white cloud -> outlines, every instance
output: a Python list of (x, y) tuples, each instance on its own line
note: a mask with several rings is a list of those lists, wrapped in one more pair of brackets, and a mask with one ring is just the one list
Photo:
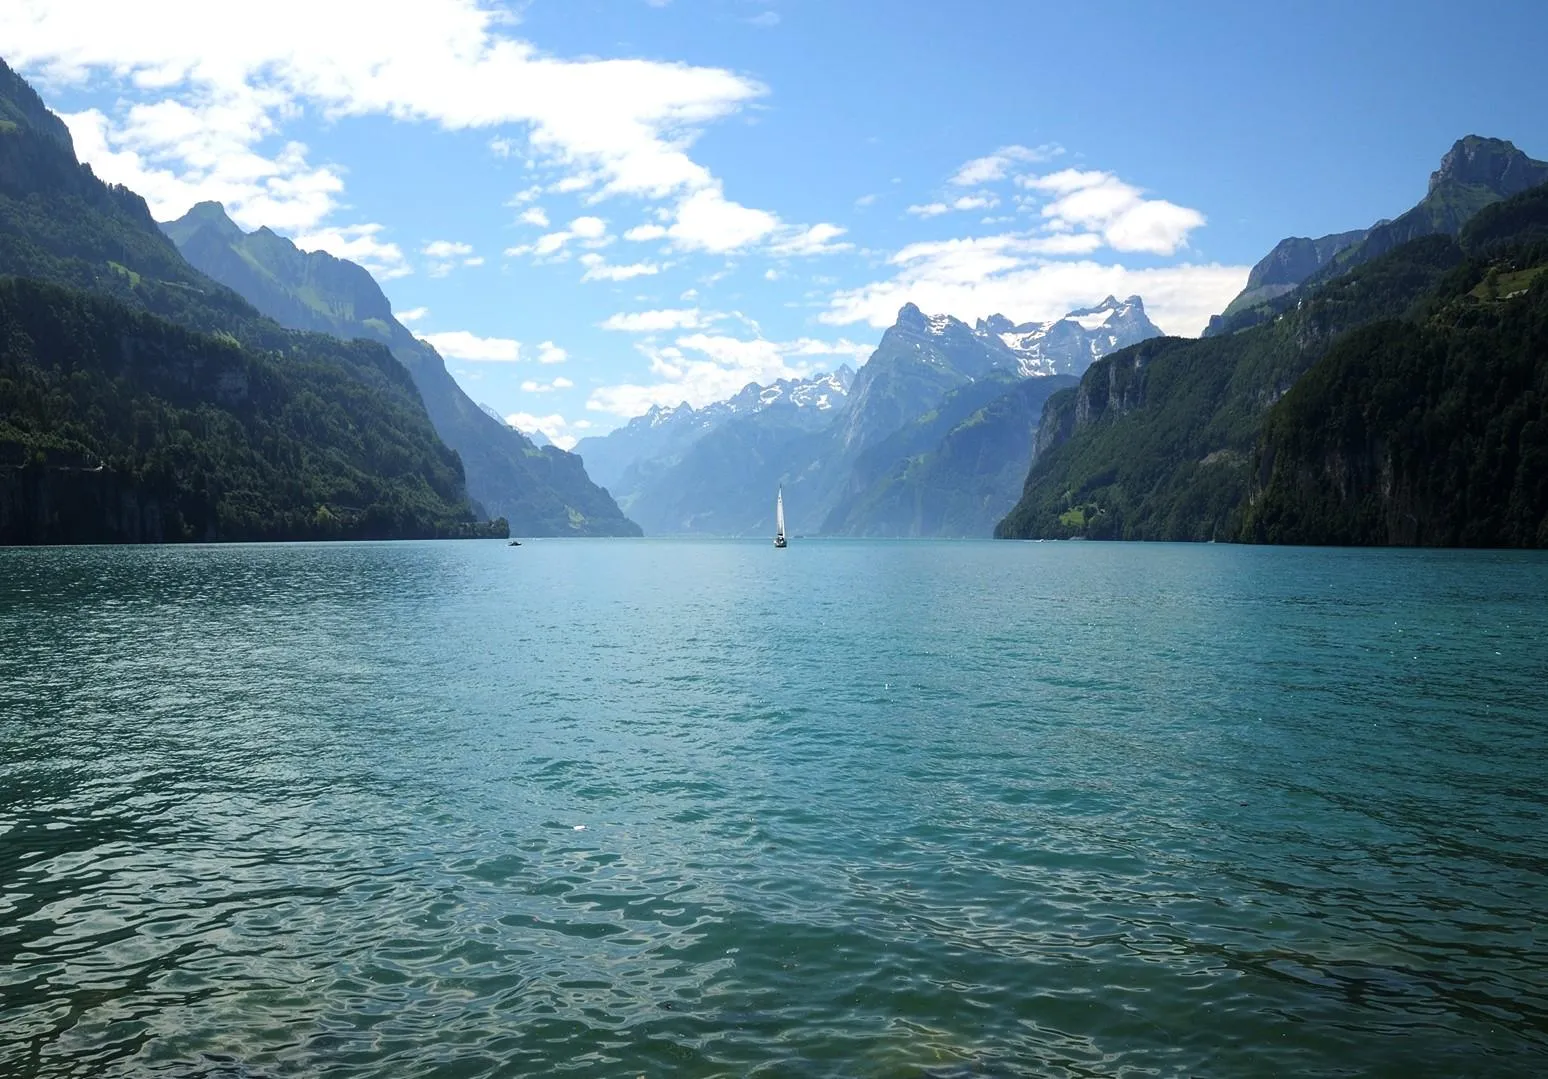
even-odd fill
[(1050, 259), (1044, 253), (1050, 247), (1066, 247), (1077, 253), (1085, 233), (1050, 237), (1010, 235), (909, 245), (891, 259), (898, 271), (891, 278), (834, 294), (818, 320), (831, 325), (862, 323), (878, 328), (889, 326), (904, 303), (913, 302), (929, 312), (951, 314), (968, 321), (998, 312), (1018, 321), (1051, 319), (1110, 295), (1141, 294), (1151, 318), (1167, 332), (1189, 336), (1201, 332), (1210, 315), (1222, 309), (1244, 284), (1249, 267), (1193, 264), (1137, 269), (1085, 260), (1073, 261)]
[(638, 242), (647, 241), (664, 237), (667, 233), (666, 227), (658, 224), (650, 223), (633, 227), (623, 234), (626, 240)]
[(1064, 153), (1063, 147), (1050, 143), (1033, 148), (1017, 145), (1005, 146), (988, 155), (970, 161), (961, 166), (948, 182), (957, 186), (975, 186), (1004, 179), (1014, 165), (1044, 162)]
[(394, 312), (394, 316), (400, 323), (407, 323), (417, 321), (425, 317), (430, 312), (427, 307), (422, 306), (399, 312)]
[(547, 234), (538, 239), (531, 249), (538, 255), (549, 255), (560, 251), (574, 235), (566, 230)]
[(553, 341), (544, 341), (538, 344), (538, 363), (545, 365), (551, 365), (565, 362), (568, 357), (567, 351), (558, 346)]
[(442, 240), (429, 242), (421, 249), (421, 253), (431, 260), (428, 271), (432, 277), (445, 277), (458, 265), (473, 267), (484, 265), (485, 258), (473, 255), (474, 248), (466, 243)]
[(525, 380), (520, 385), (521, 391), (529, 393), (546, 393), (574, 387), (574, 383), (570, 380), (561, 376), (554, 379), (549, 383), (541, 383), (535, 380)]
[[(858, 364), (870, 353), (873, 347), (843, 339), (834, 342), (810, 338), (779, 342), (760, 338), (745, 339), (721, 334), (694, 333), (678, 337), (671, 346), (639, 345), (639, 349), (648, 361), (648, 372), (658, 380), (648, 384), (633, 383), (598, 387), (589, 397), (586, 408), (622, 417), (639, 415), (654, 405), (674, 405), (684, 400), (697, 407), (733, 395), (753, 381), (765, 385), (782, 378), (801, 377), (835, 366), (834, 358)], [(821, 366), (813, 362), (814, 357), (828, 358)]]
[(1202, 213), (1164, 200), (1145, 199), (1143, 190), (1124, 182), (1109, 172), (1068, 169), (1043, 176), (1023, 177), (1019, 181), (1026, 189), (1057, 196), (1041, 208), (1041, 214), (1057, 229), (1078, 227), (1100, 232), (1114, 250), (1169, 255), (1186, 245), (1189, 232), (1207, 223)]
[(573, 430), (583, 430), (592, 426), (588, 421), (580, 420), (572, 424), (566, 421), (564, 416), (556, 413), (542, 416), (524, 412), (516, 412), (505, 416), (505, 423), (524, 433), (541, 432), (556, 446), (565, 450), (571, 449), (579, 439), (569, 432)]
[[(234, 26), (228, 5), (176, 0), (127, 4), (114, 0), (11, 0), (0, 7), (0, 35), (9, 62), (26, 71), (46, 72), (52, 81), (82, 83), (104, 74), (137, 99), (74, 118), (83, 157), (107, 180), (129, 184), (148, 196), (159, 218), (177, 217), (196, 201), (212, 197), (226, 203), (239, 223), (287, 229), (315, 229), (337, 206), (343, 183), (334, 169), (309, 164), (299, 143), (262, 150), (279, 137), (281, 124), (306, 111), (328, 120), (371, 115), (436, 124), (445, 129), (486, 128), (492, 154), (520, 155), (561, 177), (549, 187), (592, 191), (596, 199), (626, 194), (660, 200), (719, 190), (719, 182), (688, 153), (704, 126), (736, 113), (767, 92), (762, 84), (729, 70), (653, 60), (569, 58), (548, 54), (510, 33), (516, 19), (482, 0), (424, 0), (394, 7), (389, 18), (373, 0), (270, 0), (258, 16)], [(691, 222), (684, 225), (684, 243), (700, 238)], [(739, 235), (758, 212), (744, 207)]]
[(999, 204), (999, 199), (991, 195), (980, 194), (980, 195), (958, 197), (952, 204), (952, 208), (959, 211), (967, 211), (993, 208)]
[(441, 240), (429, 242), (420, 252), (427, 257), (440, 260), (457, 258), (471, 255), (474, 249), (471, 245), (465, 243)]
[(939, 201), (927, 204), (908, 206), (906, 212), (922, 217), (934, 217), (953, 211), (969, 211), (990, 208), (998, 205), (999, 199), (991, 194), (962, 195), (948, 203)]
[(531, 207), (518, 215), (518, 220), (522, 223), (541, 228), (548, 228), (551, 223), (546, 212), (541, 207)]
[(778, 229), (780, 223), (777, 216), (769, 212), (747, 207), (725, 198), (721, 184), (715, 184), (698, 189), (677, 204), (674, 223), (664, 233), (678, 249), (724, 253), (744, 248), (765, 238)]
[[(335, 210), (344, 185), (335, 167), (310, 165), (305, 145), (292, 141), (267, 154), (253, 148), (275, 135), (279, 128), (267, 113), (276, 103), (272, 95), (256, 92), (204, 95), (190, 104), (172, 100), (130, 106), (119, 122), (94, 109), (63, 116), (81, 159), (89, 162), (102, 179), (128, 186), (144, 197), (158, 221), (179, 217), (198, 201), (220, 201), (234, 221), (248, 229), (264, 225), (288, 232), (313, 228)], [(0, 14), (0, 40), (4, 40), (4, 16)]]
[[(914, 302), (923, 309), (971, 320), (998, 312), (1019, 321), (1051, 319), (1109, 295), (1141, 294), (1152, 318), (1168, 332), (1189, 335), (1200, 332), (1211, 314), (1221, 309), (1244, 284), (1248, 267), (1190, 263), (1136, 268), (1099, 262), (1089, 257), (1100, 249), (1170, 256), (1186, 245), (1189, 232), (1206, 224), (1203, 213), (1150, 197), (1141, 189), (1101, 170), (1065, 169), (1043, 175), (1016, 175), (1018, 208), (1039, 211), (1041, 226), (1032, 230), (907, 244), (890, 257), (891, 277), (831, 294), (818, 321), (832, 325), (863, 323), (879, 328), (891, 325), (903, 303)], [(966, 164), (951, 180), (956, 185), (1005, 179), (1014, 164), (1039, 160), (1058, 152), (1056, 148), (1008, 147)], [(981, 210), (997, 204), (997, 196), (981, 191), (909, 209), (920, 216), (935, 216), (953, 210)]]
[(603, 219), (593, 216), (581, 216), (572, 220), (567, 228), (543, 235), (532, 245), (519, 245), (505, 250), (506, 256), (517, 256), (531, 253), (541, 257), (560, 259), (568, 258), (567, 245), (572, 241), (578, 241), (581, 246), (592, 248), (605, 247), (614, 239), (607, 234), (606, 223)]
[(659, 273), (662, 267), (656, 263), (644, 262), (622, 265), (608, 264), (601, 254), (589, 253), (581, 256), (580, 262), (587, 267), (581, 281), (603, 280), (616, 282)]
[(7, 59), (24, 66), (46, 66), (59, 77), (82, 79), (92, 70), (107, 71), (158, 91), (186, 85), (217, 94), (251, 93), (258, 86), (273, 96), (265, 112), (305, 98), (332, 115), (386, 114), (396, 119), (432, 120), (450, 129), (524, 124), (532, 150), (560, 166), (597, 170), (611, 192), (660, 196), (708, 181), (707, 172), (687, 156), (685, 148), (697, 127), (730, 114), (766, 92), (760, 84), (726, 70), (643, 60), (568, 60), (548, 55), (502, 31), (510, 17), (472, 0), (425, 0), (396, 8), (388, 19), (371, 0), (270, 0), (262, 14), (234, 33), (224, 4), (175, 3), (124, 5), (112, 0), (19, 0), (0, 15), (0, 40), (7, 41)]
[(459, 330), (422, 335), (421, 339), (427, 342), (443, 356), (470, 362), (516, 362), (520, 360), (520, 343), (513, 339), (493, 337), (481, 337), (466, 331)]
[(875, 203), (879, 196), (873, 193), (860, 196), (855, 200), (854, 205), (858, 208), (865, 208)]
[(383, 226), (373, 223), (339, 227), (323, 227), (294, 236), (295, 245), (303, 251), (325, 251), (339, 258), (355, 262), (363, 267), (380, 281), (405, 276), (412, 272), (398, 244), (379, 239)]
[(697, 308), (683, 309), (667, 309), (628, 313), (616, 313), (599, 324), (602, 329), (629, 332), (648, 333), (679, 329), (695, 329), (705, 325), (712, 320)]
[(762, 28), (771, 28), (779, 24), (781, 20), (778, 12), (771, 10), (766, 10), (745, 20), (751, 25)]
[(806, 229), (798, 229), (772, 244), (770, 249), (773, 254), (784, 256), (803, 256), (833, 253), (852, 249), (854, 244), (830, 242), (848, 231), (844, 228), (828, 223), (821, 223)]

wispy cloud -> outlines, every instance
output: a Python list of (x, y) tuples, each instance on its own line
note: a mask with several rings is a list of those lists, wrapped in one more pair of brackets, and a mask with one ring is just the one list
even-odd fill
[(600, 327), (608, 330), (637, 333), (652, 333), (677, 329), (700, 328), (714, 319), (696, 308), (679, 309), (664, 309), (614, 314), (601, 323)]
[(427, 342), (444, 357), (470, 362), (514, 363), (521, 359), (521, 347), (518, 340), (496, 337), (482, 337), (467, 331), (458, 330), (422, 335), (421, 339)]
[(536, 380), (525, 380), (519, 385), (522, 391), (528, 393), (547, 393), (564, 389), (573, 388), (574, 383), (567, 378), (560, 376), (547, 383), (543, 383)]
[(1018, 165), (1043, 163), (1061, 155), (1065, 152), (1063, 147), (1052, 142), (1031, 148), (1020, 145), (1010, 145), (1002, 147), (991, 154), (965, 162), (949, 179), (948, 183), (958, 186), (977, 186), (1002, 180)]
[(459, 265), (473, 267), (484, 264), (484, 258), (474, 255), (474, 249), (471, 244), (444, 240), (436, 240), (425, 245), (420, 253), (430, 260), (428, 271), (432, 277), (444, 277)]
[(949, 202), (935, 202), (919, 205), (910, 205), (905, 212), (913, 215), (926, 218), (938, 216), (954, 211), (970, 211), (991, 208), (999, 204), (999, 198), (988, 194), (963, 195)]
[(513, 246), (504, 251), (507, 256), (532, 255), (538, 257), (558, 260), (570, 257), (567, 246), (573, 241), (584, 247), (597, 248), (607, 246), (613, 242), (613, 237), (608, 234), (606, 223), (602, 218), (588, 215), (574, 218), (565, 229), (545, 234), (532, 243)]
[(651, 262), (640, 262), (629, 264), (609, 264), (602, 255), (589, 253), (581, 256), (580, 261), (586, 268), (581, 281), (606, 281), (619, 282), (642, 276), (655, 275), (661, 271), (661, 265)]

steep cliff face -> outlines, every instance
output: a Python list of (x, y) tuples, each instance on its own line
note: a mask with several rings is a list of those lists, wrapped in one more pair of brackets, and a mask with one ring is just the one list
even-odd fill
[(1220, 332), (1231, 317), (1240, 311), (1271, 300), (1290, 292), (1326, 267), (1342, 252), (1365, 239), (1370, 230), (1361, 229), (1314, 238), (1294, 237), (1283, 239), (1250, 271), (1248, 280), (1243, 290), (1220, 315), (1214, 316), (1205, 332), (1208, 337)]
[[(999, 392), (982, 393), (987, 402), (954, 420), (949, 405), (942, 405), (945, 423), (921, 425), (920, 436), (894, 446), (891, 438), (874, 449), (892, 451), (878, 457), (884, 468), (857, 493), (841, 502), (822, 528), (825, 533), (862, 536), (912, 537), (931, 536), (987, 537), (1016, 500), (1029, 464), (1040, 411), (1050, 395), (1073, 384), (1073, 375), (1055, 375), (990, 385)], [(972, 398), (958, 390), (953, 398)]]
[(0, 464), (0, 545), (25, 545), (75, 543), (156, 543), (189, 539), (212, 541), (219, 538), (211, 519), (201, 530), (169, 535), (161, 495), (146, 489), (130, 477), (97, 465), (52, 463)]
[(1078, 386), (1075, 414), (1076, 428), (1100, 421), (1110, 416), (1121, 416), (1145, 406), (1146, 367), (1151, 351), (1141, 346), (1104, 362), (1096, 377), (1084, 378)]

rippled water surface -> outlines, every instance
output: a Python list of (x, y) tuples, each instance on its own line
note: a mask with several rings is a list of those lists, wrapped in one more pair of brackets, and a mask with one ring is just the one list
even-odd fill
[(1548, 558), (1535, 555), (1065, 544), (796, 542), (536, 541), (515, 549), (492, 543), (0, 550), (0, 1074), (61, 1076), (481, 1076), (1548, 1075), (1548, 669)]

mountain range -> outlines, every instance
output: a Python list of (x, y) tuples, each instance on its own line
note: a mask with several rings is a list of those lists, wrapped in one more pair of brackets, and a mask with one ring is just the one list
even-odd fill
[(1529, 545), (1547, 542), (1541, 448), (1548, 430), (1538, 428), (1548, 387), (1548, 326), (1542, 320), (1548, 253), (1548, 168), (1505, 141), (1469, 135), (1445, 154), (1420, 203), (1389, 221), (1315, 241), (1285, 240), (1255, 269), (1246, 289), (1201, 340), (1163, 339), (1119, 351), (1093, 364), (1075, 388), (1050, 397), (1045, 407), (1023, 495), (995, 534), (1015, 538), (1243, 539), (1272, 542), (1438, 543)]
[(1095, 357), (1159, 333), (1136, 295), (1121, 301), (1113, 297), (1050, 322), (1016, 324), (997, 314), (971, 325), (948, 315), (928, 315), (907, 303), (862, 368), (746, 388), (731, 399), (705, 406), (657, 407), (604, 437), (585, 439), (575, 447), (591, 472), (649, 533), (757, 535), (772, 531), (772, 489), (783, 484), (791, 532), (854, 535), (986, 535), (1013, 502), (1029, 461), (1039, 408), (1047, 394), (1071, 384)]
[(266, 227), (244, 233), (216, 202), (204, 202), (162, 227), (191, 265), (242, 295), (262, 313), (289, 328), (379, 342), (409, 371), (439, 437), (462, 458), (469, 495), (489, 514), (504, 517), (517, 534), (539, 536), (639, 536), (639, 527), (625, 517), (611, 497), (588, 477), (579, 457), (547, 444), (541, 447), (472, 401), (454, 380), (436, 350), (412, 334), (393, 316), (388, 299), (366, 269), (323, 252), (304, 252)]
[(1548, 167), (1504, 141), (1468, 135), (1449, 149), (1416, 206), (1364, 228), (1283, 240), (1251, 270), (1246, 286), (1197, 341), (1163, 337), (1137, 297), (1113, 298), (1042, 324), (991, 315), (972, 324), (906, 304), (860, 368), (752, 385), (720, 403), (657, 408), (570, 454), (521, 434), (460, 390), (436, 352), (394, 318), (384, 293), (361, 266), (297, 247), (268, 229), (244, 232), (213, 202), (159, 227), (135, 192), (103, 183), (76, 158), (68, 128), (0, 61), (0, 543), (502, 536), (512, 523), (526, 535), (769, 534), (774, 488), (783, 485), (790, 532), (862, 536), (978, 535), (1367, 544), (1548, 546)]

